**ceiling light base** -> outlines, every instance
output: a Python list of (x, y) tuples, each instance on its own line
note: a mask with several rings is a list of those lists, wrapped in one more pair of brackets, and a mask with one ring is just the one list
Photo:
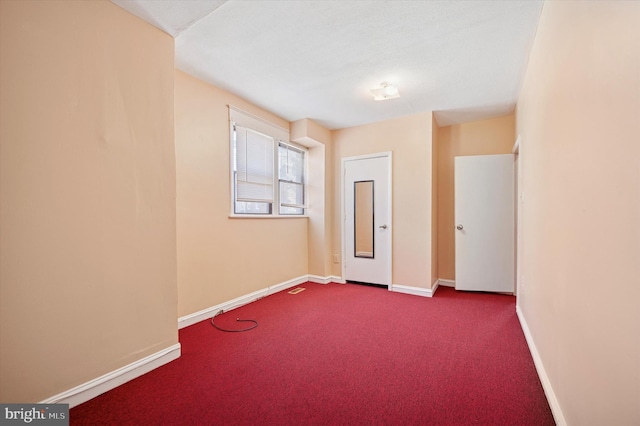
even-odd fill
[(375, 101), (379, 101), (398, 98), (400, 95), (397, 86), (391, 84), (391, 83), (385, 82), (381, 83), (379, 88), (369, 90), (373, 95)]

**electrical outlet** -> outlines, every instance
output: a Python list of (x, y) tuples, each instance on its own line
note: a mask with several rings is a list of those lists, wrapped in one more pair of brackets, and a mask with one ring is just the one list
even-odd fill
[(339, 255), (340, 254), (333, 254), (333, 262), (334, 264), (338, 264), (340, 262)]

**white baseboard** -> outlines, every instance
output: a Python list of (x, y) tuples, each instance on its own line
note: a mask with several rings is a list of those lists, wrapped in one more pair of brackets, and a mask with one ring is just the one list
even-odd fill
[(213, 317), (221, 310), (227, 311), (259, 299), (267, 295), (267, 289), (264, 289), (257, 291), (220, 304), (212, 306), (194, 313), (183, 316), (178, 319), (178, 328), (181, 329), (199, 322)]
[(308, 275), (308, 281), (321, 284), (327, 284), (332, 282), (335, 283), (340, 283), (342, 284), (347, 283), (340, 277), (334, 276), (322, 277), (315, 275), (310, 275), (312, 274)]
[(42, 404), (53, 404), (62, 403), (74, 407), (99, 395), (115, 388), (125, 383), (174, 360), (180, 357), (181, 351), (181, 345), (177, 343), (165, 349), (150, 355), (137, 361), (92, 380), (61, 393), (46, 399), (40, 402)]
[(438, 280), (438, 284), (441, 286), (443, 286), (455, 288), (455, 281), (453, 280), (439, 278)]
[(289, 288), (303, 283), (309, 281), (309, 275), (305, 275), (271, 286), (267, 288), (267, 294), (265, 295), (270, 295)]
[(432, 297), (435, 292), (436, 288), (430, 289), (401, 285), (396, 284), (392, 284), (389, 288), (390, 291), (420, 296), (425, 297)]
[[(123, 367), (42, 401), (39, 403), (48, 404), (62, 403), (68, 404), (72, 407), (76, 406), (142, 375), (180, 357), (181, 347), (179, 343), (170, 347)], [(183, 317), (179, 318), (178, 323), (180, 329), (187, 326), (212, 317), (220, 310), (228, 311), (269, 295), (303, 283), (309, 281), (325, 284), (332, 282), (343, 282), (340, 277), (329, 276), (325, 278), (312, 275), (304, 275), (257, 291)]]
[(264, 297), (311, 280), (309, 275), (304, 275), (299, 277), (268, 287), (234, 299), (229, 301), (218, 304), (194, 313), (183, 316), (178, 319), (178, 328), (181, 329), (212, 317), (222, 310), (225, 312), (247, 304)]
[(311, 273), (308, 277), (309, 281), (316, 283), (323, 284), (327, 284), (331, 282), (332, 277), (323, 277), (315, 275), (311, 275)]
[(519, 305), (516, 305), (516, 312), (519, 320), (535, 365), (537, 372), (539, 376), (546, 396), (556, 423), (559, 426), (564, 426), (567, 424), (556, 396), (543, 364), (539, 353), (536, 347), (529, 328), (523, 315)]

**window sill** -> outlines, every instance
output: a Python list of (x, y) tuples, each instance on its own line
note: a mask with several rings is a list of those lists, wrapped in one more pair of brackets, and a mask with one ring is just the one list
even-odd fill
[(258, 214), (250, 215), (234, 214), (230, 214), (229, 217), (231, 219), (292, 219), (307, 218), (310, 216), (306, 215), (262, 215)]

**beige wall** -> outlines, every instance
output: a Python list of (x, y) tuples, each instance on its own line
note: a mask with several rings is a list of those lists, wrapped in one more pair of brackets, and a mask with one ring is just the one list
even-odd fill
[[(430, 289), (432, 285), (431, 278), (431, 190), (432, 148), (431, 144), (432, 130), (432, 113), (424, 113), (371, 124), (333, 131), (334, 157), (334, 219), (333, 249), (335, 254), (341, 254), (341, 244), (340, 215), (342, 211), (342, 202), (340, 198), (341, 172), (341, 158), (387, 151), (393, 151), (393, 243), (392, 280), (393, 284), (425, 288)], [(341, 264), (334, 264), (333, 275), (342, 276)]]
[(173, 39), (107, 1), (0, 1), (0, 151), (1, 170), (0, 353), (0, 402), (38, 402), (171, 346), (177, 343), (176, 284), (175, 180), (173, 109)]
[(431, 237), (430, 241), (431, 245), (431, 280), (432, 284), (438, 280), (439, 276), (439, 264), (438, 239), (439, 231), (438, 227), (439, 223), (439, 214), (438, 210), (439, 202), (439, 182), (438, 173), (439, 167), (438, 163), (439, 159), (439, 127), (434, 116), (432, 114), (432, 137), (431, 144), (432, 148), (431, 175), (431, 218)]
[(515, 114), (500, 117), (456, 125), (441, 127), (438, 132), (438, 203), (438, 260), (439, 278), (451, 280), (455, 280), (454, 187), (454, 157), (459, 156), (500, 154), (511, 153), (515, 140)]
[(308, 273), (307, 218), (260, 219), (229, 218), (230, 208), (229, 104), (261, 117), (277, 125), (289, 129), (289, 122), (258, 108), (230, 93), (205, 83), (180, 71), (175, 72), (176, 169), (177, 179), (177, 248), (178, 270), (178, 315), (183, 316), (288, 280)]
[(523, 212), (524, 262), (518, 301), (567, 424), (574, 425), (639, 425), (640, 419), (640, 142), (640, 2), (545, 2), (517, 108), (517, 129), (522, 138), (520, 153), (524, 197)]
[(290, 128), (290, 140), (308, 147), (307, 194), (305, 202), (309, 207), (306, 211), (308, 218), (308, 273), (327, 280), (331, 275), (331, 249), (333, 204), (332, 191), (332, 145), (331, 132), (310, 119), (302, 119), (291, 123)]
[(313, 144), (308, 151), (307, 190), (305, 203), (312, 208), (306, 210), (306, 214), (309, 216), (308, 223), (308, 273), (317, 276), (324, 277), (331, 274), (327, 265), (329, 261), (329, 256), (326, 252), (326, 231), (328, 225), (326, 221), (329, 216), (327, 213), (327, 208), (325, 196), (326, 188), (325, 182), (326, 178), (326, 153), (328, 149), (325, 145), (317, 144)]

